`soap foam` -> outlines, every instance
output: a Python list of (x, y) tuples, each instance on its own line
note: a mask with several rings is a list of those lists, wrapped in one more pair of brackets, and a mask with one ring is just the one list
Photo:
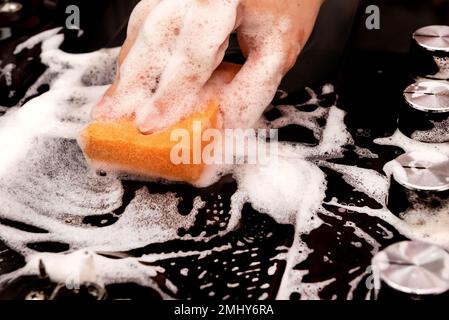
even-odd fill
[[(449, 235), (448, 231), (449, 223), (449, 201), (443, 201), (438, 208), (431, 208), (416, 203), (413, 209), (401, 215), (406, 224), (398, 228), (403, 233), (408, 233), (411, 238), (424, 240), (441, 246), (449, 250)], [(443, 155), (449, 156), (449, 143), (425, 143), (410, 139), (398, 130), (390, 137), (378, 139), (375, 142), (381, 145), (391, 145), (399, 147), (408, 152), (418, 151), (427, 155), (430, 161), (435, 156), (437, 161)], [(395, 162), (393, 161), (385, 165), (384, 170), (389, 178), (392, 179), (392, 173)]]
[[(22, 106), (10, 109), (0, 120), (1, 149), (5, 151), (0, 159), (0, 191), (3, 201), (0, 210), (0, 217), (41, 228), (47, 233), (31, 233), (0, 224), (1, 239), (10, 247), (26, 256), (29, 265), (13, 274), (37, 272), (36, 260), (42, 259), (55, 280), (62, 280), (76, 259), (78, 250), (118, 252), (149, 244), (179, 238), (176, 233), (179, 228), (187, 229), (193, 225), (197, 211), (202, 203), (201, 199), (188, 215), (180, 219), (177, 207), (178, 201), (174, 194), (153, 194), (144, 188), (138, 190), (118, 221), (111, 225), (100, 228), (92, 228), (82, 223), (85, 216), (99, 216), (113, 211), (122, 205), (123, 188), (118, 177), (111, 173), (104, 178), (89, 169), (75, 140), (88, 121), (90, 111), (106, 89), (105, 84), (113, 81), (112, 69), (118, 53), (117, 49), (102, 50), (88, 54), (74, 55), (59, 51), (58, 46), (62, 40), (61, 35), (55, 34), (50, 37), (45, 37), (41, 59), (49, 68), (26, 95), (31, 96), (42, 83), (50, 85), (49, 91), (31, 100)], [(301, 230), (311, 230), (310, 218), (323, 196), (324, 177), (318, 168), (304, 159), (311, 155), (319, 156), (322, 147), (313, 148), (284, 145), (286, 155), (263, 166), (244, 165), (213, 168), (210, 180), (203, 183), (207, 185), (219, 178), (218, 174), (233, 173), (241, 186), (232, 198), (231, 219), (225, 232), (233, 230), (238, 223), (243, 204), (249, 200), (254, 207), (273, 215), (276, 221), (303, 225)], [(69, 244), (75, 258), (64, 255), (36, 253), (26, 244), (49, 241)], [(111, 278), (103, 280), (112, 282), (131, 281), (133, 276), (117, 265), (123, 261), (107, 260), (100, 274), (115, 274)], [(336, 126), (330, 126), (330, 132), (324, 135), (333, 141), (343, 133), (342, 141), (348, 141), (347, 133)], [(284, 201), (266, 201), (267, 191), (259, 188), (261, 181), (273, 187), (274, 195)], [(333, 107), (331, 113), (335, 119), (329, 121), (341, 122), (343, 114)], [(299, 113), (292, 116), (292, 121), (300, 121)], [(334, 155), (342, 150), (333, 145)], [(316, 132), (318, 125), (314, 122), (309, 122)], [(293, 173), (296, 179), (283, 180)], [(272, 181), (272, 174), (278, 175), (278, 180)], [(308, 185), (307, 196), (303, 188)]]
[[(41, 228), (47, 233), (31, 233), (0, 224), (0, 238), (9, 247), (25, 255), (28, 263), (26, 267), (7, 275), (0, 276), (1, 281), (23, 274), (36, 274), (39, 260), (44, 262), (52, 279), (64, 282), (74, 271), (72, 266), (83, 265), (86, 253), (94, 261), (97, 281), (103, 284), (132, 281), (155, 288), (164, 297), (172, 297), (166, 293), (162, 294), (151, 278), (157, 270), (153, 267), (144, 266), (138, 261), (157, 261), (162, 258), (179, 257), (192, 253), (175, 252), (136, 258), (113, 260), (97, 255), (97, 251), (120, 252), (155, 243), (181, 238), (175, 231), (191, 227), (203, 202), (200, 196), (190, 214), (180, 217), (177, 207), (179, 200), (173, 193), (153, 194), (146, 187), (138, 189), (116, 223), (100, 228), (93, 228), (82, 223), (84, 216), (99, 216), (113, 211), (122, 205), (123, 186), (118, 177), (111, 173), (104, 177), (89, 169), (75, 140), (89, 119), (90, 111), (113, 80), (112, 67), (117, 59), (118, 48), (79, 55), (65, 53), (57, 48), (63, 38), (55, 33), (49, 37), (43, 37), (41, 59), (49, 68), (28, 92), (29, 97), (39, 85), (50, 84), (50, 90), (20, 107), (13, 108), (0, 118), (0, 195), (2, 199), (0, 217)], [(354, 143), (344, 124), (345, 112), (336, 107), (324, 108), (319, 106), (313, 113), (302, 112), (293, 106), (282, 106), (283, 116), (274, 122), (258, 121), (257, 128), (278, 128), (291, 124), (300, 124), (310, 129), (321, 141), (316, 147), (279, 142), (279, 157), (263, 164), (211, 167), (210, 174), (203, 181), (203, 185), (211, 184), (225, 173), (234, 174), (239, 188), (232, 197), (228, 227), (221, 234), (234, 230), (240, 221), (242, 206), (249, 201), (254, 208), (271, 216), (279, 223), (289, 223), (295, 226), (295, 241), (288, 251), (273, 259), (286, 259), (287, 265), (277, 298), (288, 298), (292, 292), (299, 292), (306, 298), (318, 297), (320, 289), (332, 283), (333, 279), (306, 286), (301, 282), (305, 272), (293, 268), (312, 252), (300, 238), (323, 224), (316, 212), (328, 212), (322, 205), (327, 179), (318, 166), (326, 166), (343, 174), (344, 180), (356, 190), (365, 193), (383, 205), (388, 189), (388, 178), (372, 170), (327, 163), (326, 159), (342, 158), (345, 145)], [(410, 216), (403, 222), (384, 208), (374, 209), (339, 203), (339, 199), (333, 199), (329, 204), (385, 220), (407, 237), (432, 241), (449, 249), (448, 219), (443, 212), (436, 212), (430, 220), (428, 216)], [(397, 132), (392, 138), (378, 139), (378, 143), (399, 146), (406, 150), (434, 150), (449, 154), (448, 144), (433, 145), (414, 142)], [(70, 254), (35, 253), (27, 243), (52, 241), (70, 244)], [(377, 250), (379, 244), (354, 224), (350, 228)], [(325, 127), (321, 128), (316, 119), (328, 115)], [(318, 103), (317, 93), (310, 90), (312, 98), (306, 103)], [(332, 93), (332, 86), (324, 86), (319, 94)], [(207, 255), (209, 250), (198, 254)], [(414, 222), (426, 220), (424, 224)], [(218, 251), (224, 248), (213, 248)]]
[[(247, 200), (253, 205), (256, 210), (269, 214), (280, 224), (295, 224), (299, 214), (303, 215), (308, 211), (314, 211), (307, 202), (317, 203), (322, 199), (325, 187), (324, 178), (320, 170), (311, 163), (301, 159), (290, 159), (276, 158), (270, 160), (267, 164), (261, 165), (249, 165), (239, 168), (235, 174), (240, 188), (247, 196)], [(303, 191), (307, 185), (307, 193)]]
[(16, 47), (13, 53), (16, 55), (21, 53), (24, 49), (30, 49), (41, 43), (46, 40), (53, 37), (54, 35), (58, 34), (58, 32), (62, 30), (62, 27), (58, 27), (56, 28), (50, 29), (37, 34), (31, 37), (17, 46)]
[(419, 151), (424, 153), (429, 152), (431, 153), (436, 151), (444, 154), (449, 155), (449, 143), (427, 143), (418, 141), (411, 139), (404, 135), (401, 131), (397, 130), (391, 137), (381, 138), (375, 140), (376, 144), (383, 145), (396, 146), (401, 148), (406, 152)]
[(270, 28), (263, 28), (263, 30), (252, 30), (245, 28), (244, 37), (257, 44), (257, 48), (256, 52), (249, 52), (248, 58), (240, 71), (229, 85), (223, 87), (221, 91), (221, 106), (224, 117), (223, 121), (226, 128), (239, 128), (252, 127), (260, 117), (270, 103), (282, 79), (282, 74), (280, 70), (283, 70), (286, 57), (286, 53), (283, 49), (284, 47), (283, 38), (289, 26), (290, 22), (287, 18), (281, 18), (263, 15), (259, 19), (263, 19), (263, 23), (272, 27)]
[[(115, 93), (111, 96), (105, 98), (99, 108), (114, 112), (106, 115), (99, 110), (99, 119), (104, 116), (116, 118), (136, 114), (136, 122), (140, 129), (162, 129), (199, 110), (205, 102), (196, 100), (201, 90), (223, 58), (226, 46), (222, 46), (235, 26), (238, 1), (191, 1), (175, 0), (173, 1), (164, 1), (153, 7), (144, 20), (138, 13), (142, 8), (136, 9), (131, 18), (130, 25), (133, 26), (128, 37), (135, 40), (132, 46), (120, 67), (120, 72)], [(135, 38), (134, 35), (139, 21), (143, 22)], [(148, 123), (153, 119), (157, 119), (157, 123)], [(151, 5), (151, 1), (146, 1), (146, 5)]]
[(420, 130), (413, 132), (411, 137), (415, 140), (424, 142), (437, 143), (444, 143), (449, 141), (449, 119), (441, 121), (431, 121), (433, 125), (433, 128), (429, 130), (425, 130), (421, 131)]
[(16, 65), (12, 63), (6, 64), (2, 66), (2, 60), (0, 60), (0, 79), (4, 78), (6, 83), (6, 87), (7, 85), (8, 87), (12, 85), (12, 72), (16, 67)]
[[(163, 1), (156, 5), (153, 1), (148, 0), (141, 3), (131, 16), (128, 39), (132, 46), (121, 64), (115, 91), (103, 99), (95, 111), (95, 118), (100, 119), (118, 118), (125, 116), (136, 116), (136, 124), (143, 133), (148, 133), (166, 128), (202, 108), (204, 104), (204, 99), (219, 97), (223, 125), (227, 128), (245, 128), (252, 127), (271, 101), (281, 81), (286, 52), (282, 49), (284, 46), (283, 39), (291, 24), (287, 17), (281, 19), (264, 15), (259, 18), (272, 27), (257, 31), (244, 27), (245, 37), (258, 44), (256, 52), (250, 52), (247, 61), (231, 83), (222, 85), (218, 92), (209, 92), (208, 80), (222, 61), (228, 42), (228, 37), (234, 29), (239, 27), (237, 17), (238, 0), (221, 1)], [(144, 19), (139, 12), (150, 11)]]

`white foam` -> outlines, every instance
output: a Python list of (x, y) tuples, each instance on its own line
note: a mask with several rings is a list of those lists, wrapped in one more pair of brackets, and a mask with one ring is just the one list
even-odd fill
[(382, 145), (387, 145), (400, 147), (402, 149), (406, 152), (416, 151), (429, 152), (435, 151), (449, 155), (449, 143), (426, 143), (414, 140), (409, 138), (403, 134), (398, 129), (391, 137), (381, 138), (375, 140), (376, 143)]
[[(0, 190), (3, 201), (0, 210), (0, 216), (47, 230), (49, 233), (31, 233), (0, 225), (1, 238), (8, 246), (27, 256), (28, 266), (20, 272), (36, 271), (36, 261), (42, 259), (55, 280), (63, 280), (81, 261), (76, 251), (72, 256), (48, 254), (37, 254), (25, 245), (29, 243), (51, 241), (66, 243), (74, 250), (122, 251), (153, 243), (178, 238), (176, 231), (180, 228), (188, 229), (193, 224), (198, 206), (187, 216), (180, 219), (177, 209), (178, 199), (172, 194), (161, 195), (151, 194), (145, 189), (140, 189), (117, 222), (102, 228), (90, 228), (81, 224), (82, 217), (109, 213), (120, 206), (123, 190), (120, 182), (113, 174), (102, 178), (88, 169), (81, 153), (74, 140), (88, 120), (90, 110), (106, 89), (105, 83), (112, 82), (111, 67), (119, 50), (104, 50), (88, 54), (74, 55), (63, 52), (56, 48), (61, 41), (59, 34), (44, 40), (41, 59), (49, 67), (45, 75), (38, 81), (39, 85), (47, 83), (51, 86), (50, 91), (30, 101), (22, 107), (9, 110), (0, 120), (0, 142), (3, 152), (0, 165)], [(316, 166), (304, 160), (306, 156), (321, 153), (320, 148), (285, 147), (288, 153), (278, 162), (270, 162), (262, 166), (233, 166), (217, 168), (223, 173), (234, 173), (240, 186), (238, 192), (232, 196), (231, 220), (226, 233), (239, 223), (241, 209), (245, 201), (250, 201), (254, 207), (271, 215), (279, 222), (301, 225), (301, 230), (312, 230), (315, 225), (310, 220), (324, 193), (324, 177)], [(113, 274), (117, 279), (132, 278), (133, 274), (118, 266), (126, 262), (103, 259), (104, 264), (99, 274)], [(347, 141), (347, 135), (333, 124), (325, 135), (326, 139)], [(260, 189), (260, 182), (270, 185), (274, 195), (284, 201), (266, 201), (270, 188)], [(333, 107), (329, 122), (338, 123), (343, 115)], [(308, 125), (319, 134), (316, 122), (311, 121)], [(217, 170), (212, 170), (215, 175), (206, 184), (218, 179)], [(145, 259), (157, 260), (161, 258), (156, 255)], [(278, 179), (273, 180), (271, 175), (278, 175)], [(293, 117), (298, 121), (299, 113)], [(282, 183), (285, 178), (290, 184)], [(333, 144), (333, 151), (339, 149)]]
[[(8, 86), (8, 87), (12, 85), (12, 72), (16, 67), (16, 65), (12, 63), (11, 63), (4, 65), (0, 70), (0, 79), (5, 78), (6, 86)], [(2, 66), (2, 60), (0, 60), (0, 67)]]
[(58, 27), (56, 28), (50, 29), (43, 32), (39, 33), (16, 46), (15, 51), (14, 49), (14, 54), (18, 54), (20, 53), (25, 49), (30, 49), (34, 47), (38, 44), (50, 38), (54, 38), (54, 34), (55, 36), (61, 29), (62, 31), (62, 27)]
[[(157, 267), (145, 266), (135, 259), (125, 258), (114, 261), (114, 268), (110, 267), (110, 259), (99, 255), (89, 250), (81, 250), (66, 254), (42, 253), (30, 257), (26, 266), (4, 277), (6, 281), (20, 276), (33, 275), (39, 274), (43, 265), (46, 273), (52, 281), (74, 288), (86, 283), (93, 283), (102, 286), (112, 283), (127, 283), (131, 282), (154, 288), (164, 299), (172, 299), (172, 296), (161, 290), (153, 279), (159, 273), (164, 271), (164, 268)], [(177, 288), (171, 285), (172, 292), (175, 293)]]
[[(123, 190), (120, 180), (112, 174), (102, 178), (89, 170), (79, 149), (74, 140), (89, 118), (90, 110), (113, 80), (113, 68), (119, 49), (103, 50), (87, 54), (75, 55), (62, 52), (57, 48), (62, 36), (54, 35), (43, 41), (42, 61), (50, 67), (33, 88), (45, 83), (50, 85), (50, 91), (30, 101), (22, 107), (9, 110), (0, 120), (0, 196), (2, 200), (0, 217), (29, 224), (44, 229), (49, 233), (30, 233), (0, 224), (0, 238), (10, 247), (25, 255), (28, 266), (8, 276), (1, 276), (0, 280), (20, 274), (36, 272), (36, 261), (42, 259), (53, 279), (61, 281), (73, 272), (71, 266), (82, 265), (84, 251), (126, 251), (137, 247), (179, 238), (175, 230), (192, 226), (203, 199), (198, 198), (194, 209), (186, 216), (180, 217), (177, 208), (178, 200), (174, 194), (153, 194), (144, 188), (138, 190), (118, 221), (98, 229), (84, 225), (80, 221), (87, 215), (101, 215), (120, 208)], [(300, 290), (306, 297), (318, 297), (318, 290), (334, 280), (306, 287), (302, 283), (303, 271), (294, 270), (294, 266), (305, 259), (311, 251), (300, 239), (300, 234), (306, 234), (323, 224), (316, 214), (318, 210), (326, 212), (322, 205), (326, 185), (324, 173), (317, 166), (325, 164), (343, 174), (345, 181), (357, 190), (365, 193), (382, 204), (388, 188), (387, 178), (371, 170), (331, 164), (319, 160), (343, 157), (344, 145), (354, 143), (344, 124), (345, 112), (335, 107), (327, 109), (320, 107), (312, 113), (301, 112), (292, 106), (282, 106), (283, 117), (271, 123), (258, 120), (257, 127), (279, 127), (290, 124), (300, 124), (310, 129), (321, 142), (315, 148), (279, 142), (279, 159), (260, 165), (243, 165), (211, 168), (211, 175), (202, 182), (206, 186), (221, 177), (217, 172), (233, 174), (238, 182), (238, 191), (232, 196), (229, 226), (221, 235), (238, 227), (243, 205), (248, 201), (255, 208), (273, 217), (277, 222), (295, 224), (295, 242), (288, 252), (274, 258), (287, 260), (286, 270), (277, 298), (288, 298), (291, 292)], [(409, 216), (405, 222), (384, 209), (359, 208), (340, 203), (337, 198), (329, 203), (359, 213), (379, 217), (394, 226), (405, 236), (432, 241), (449, 248), (448, 218), (438, 211), (432, 219), (423, 216)], [(94, 255), (95, 273), (101, 283), (133, 281), (158, 289), (148, 275), (155, 272), (154, 268), (142, 267), (140, 260), (153, 262), (163, 258), (186, 256), (193, 253), (173, 252), (136, 258), (113, 260)], [(448, 144), (435, 145), (416, 143), (397, 132), (393, 137), (379, 140), (379, 143), (401, 146), (406, 150), (435, 150), (449, 154)], [(35, 253), (26, 244), (42, 241), (55, 241), (70, 244), (73, 255)], [(351, 225), (357, 234), (377, 248), (378, 244), (358, 227)], [(229, 244), (211, 251), (197, 252), (204, 257), (214, 251), (229, 250)], [(322, 130), (316, 120), (328, 114), (327, 123)], [(312, 91), (312, 99), (307, 103), (317, 103), (317, 95)], [(325, 86), (321, 93), (330, 93), (333, 87)], [(425, 217), (427, 224), (413, 223)]]
[[(206, 99), (218, 96), (224, 128), (245, 128), (252, 127), (271, 101), (281, 80), (286, 56), (283, 39), (291, 23), (288, 19), (263, 15), (259, 19), (274, 27), (256, 31), (246, 25), (244, 29), (245, 36), (258, 45), (257, 52), (250, 53), (247, 61), (230, 84), (222, 83), (219, 89), (208, 87), (208, 80), (222, 61), (230, 32), (239, 27), (237, 19), (238, 0), (220, 1), (185, 1), (179, 0), (159, 2), (156, 6), (154, 1), (147, 0), (141, 3), (131, 16), (128, 38), (131, 48), (121, 64), (114, 92), (103, 99), (95, 111), (95, 118), (104, 119), (135, 115), (137, 125), (142, 132), (148, 133), (165, 128), (203, 107)], [(148, 12), (146, 19), (142, 16), (142, 12)], [(329, 91), (330, 87), (325, 89), (325, 93)]]
[[(320, 162), (321, 165), (328, 167), (338, 172), (343, 174), (343, 178), (345, 182), (354, 187), (355, 190), (363, 193), (367, 195), (375, 200), (380, 204), (385, 205), (385, 201), (387, 196), (387, 191), (389, 186), (389, 182), (387, 178), (383, 175), (373, 170), (361, 168), (354, 166), (347, 166), (327, 163), (325, 162)], [(360, 204), (354, 203), (353, 206), (359, 205)]]
[(440, 143), (444, 143), (449, 141), (449, 119), (441, 121), (432, 121), (433, 127), (432, 129), (425, 131), (420, 131), (420, 130), (413, 132), (411, 137), (415, 140), (425, 142)]
[(302, 216), (309, 211), (313, 211), (317, 208), (311, 208), (311, 204), (318, 203), (322, 200), (325, 187), (323, 174), (318, 168), (309, 162), (301, 159), (288, 159), (278, 158), (276, 159), (271, 159), (269, 163), (262, 165), (248, 165), (236, 170), (236, 177), (242, 192), (246, 193), (248, 202), (251, 202), (256, 210), (270, 214), (278, 223), (285, 224), (295, 224), (298, 216)]
[[(178, 201), (173, 194), (153, 195), (145, 189), (138, 190), (135, 197), (117, 222), (109, 226), (101, 228), (91, 228), (81, 225), (81, 219), (87, 215), (101, 215), (112, 211), (120, 206), (123, 192), (120, 182), (114, 175), (99, 177), (87, 168), (80, 151), (73, 140), (89, 119), (89, 111), (105, 90), (104, 82), (112, 79), (109, 69), (117, 50), (101, 51), (83, 55), (73, 55), (62, 52), (54, 47), (60, 40), (58, 35), (43, 42), (48, 49), (42, 53), (43, 60), (49, 67), (48, 75), (52, 75), (50, 91), (32, 100), (21, 108), (14, 108), (0, 119), (0, 140), (5, 151), (1, 159), (0, 186), (3, 201), (0, 216), (45, 229), (48, 233), (35, 234), (0, 225), (0, 236), (7, 245), (25, 255), (30, 263), (22, 272), (36, 271), (36, 261), (42, 259), (55, 280), (61, 280), (71, 273), (70, 265), (79, 265), (78, 255), (68, 257), (50, 254), (36, 254), (25, 244), (43, 241), (54, 241), (70, 244), (72, 250), (123, 251), (156, 242), (161, 242), (177, 238), (176, 229), (192, 227), (197, 208), (180, 220), (177, 210)], [(329, 113), (329, 126), (324, 130), (322, 143), (317, 147), (303, 147), (284, 144), (279, 162), (274, 160), (263, 165), (218, 167), (211, 168), (212, 178), (203, 180), (204, 186), (217, 180), (221, 174), (232, 173), (237, 179), (240, 188), (232, 197), (231, 216), (226, 233), (238, 226), (243, 204), (249, 200), (254, 207), (269, 214), (279, 223), (292, 223), (297, 226), (296, 239), (300, 232), (311, 231), (322, 223), (317, 219), (312, 220), (324, 194), (324, 176), (316, 166), (304, 159), (310, 156), (332, 153), (336, 155), (342, 152), (341, 145), (349, 140), (347, 132), (341, 128), (344, 113), (333, 107)], [(125, 263), (112, 260), (101, 260), (105, 262), (99, 274), (114, 274), (119, 282), (134, 277), (118, 265)], [(300, 244), (295, 243), (288, 258), (290, 269), (298, 259), (295, 251)], [(299, 121), (302, 112), (292, 113), (285, 123)], [(314, 120), (303, 124), (309, 126), (319, 136), (318, 124)], [(151, 255), (147, 260), (156, 261), (166, 255)], [(288, 292), (291, 286), (283, 285), (283, 292)], [(324, 111), (320, 109), (315, 117), (322, 116)], [(183, 253), (172, 253), (173, 258)], [(44, 83), (47, 78), (41, 78), (40, 83)], [(265, 184), (270, 188), (259, 188)], [(70, 139), (61, 142), (60, 138)]]
[[(197, 100), (199, 93), (223, 58), (225, 47), (221, 46), (235, 26), (238, 0), (205, 2), (175, 0), (162, 2), (155, 6), (152, 1), (146, 1), (143, 6), (147, 5), (149, 13), (145, 19), (138, 13), (142, 11), (140, 7), (131, 15), (129, 38), (134, 41), (132, 46), (120, 67), (120, 76), (117, 83), (117, 89), (113, 95), (104, 99), (98, 109), (97, 117), (120, 117), (126, 115), (136, 114), (136, 123), (143, 132), (165, 128), (202, 107), (204, 101)], [(101, 109), (110, 110), (112, 114), (101, 113)]]

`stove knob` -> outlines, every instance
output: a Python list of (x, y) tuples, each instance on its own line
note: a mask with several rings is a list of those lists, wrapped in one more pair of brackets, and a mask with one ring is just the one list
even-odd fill
[(449, 83), (441, 81), (429, 80), (421, 80), (407, 87), (403, 93), (403, 101), (399, 109), (398, 122), (398, 127), (401, 132), (408, 137), (415, 140), (428, 143), (442, 143), (449, 142)]
[(449, 157), (443, 154), (436, 152), (427, 152), (416, 151), (401, 155), (397, 159), (390, 162), (386, 165), (385, 170), (391, 177), (390, 182), (390, 186), (387, 201), (387, 208), (394, 214), (399, 217), (404, 217), (407, 213), (418, 210), (427, 210), (431, 211), (443, 206), (448, 205), (449, 193)]
[(432, 79), (445, 80), (449, 80), (449, 26), (439, 25), (432, 25), (417, 30), (413, 35), (411, 50), (411, 69), (413, 77), (422, 77)]
[(381, 300), (425, 300), (429, 299), (436, 300), (447, 300), (449, 296), (449, 253), (438, 247), (424, 242), (416, 241), (403, 241), (392, 245), (376, 254), (371, 261), (372, 273), (374, 280), (374, 298)]

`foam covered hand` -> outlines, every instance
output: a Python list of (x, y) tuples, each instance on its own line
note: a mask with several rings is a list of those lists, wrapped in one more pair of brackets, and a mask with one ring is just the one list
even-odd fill
[[(93, 119), (98, 120), (107, 120), (125, 117), (132, 118), (140, 131), (147, 134), (163, 129), (194, 113), (199, 106), (205, 105), (207, 99), (214, 97), (219, 99), (222, 125), (227, 128), (243, 128), (252, 126), (259, 118), (273, 97), (282, 78), (293, 65), (312, 30), (322, 0), (142, 0), (135, 8), (130, 18), (127, 38), (121, 50), (118, 60), (118, 72), (114, 82), (93, 110)], [(244, 65), (239, 68), (222, 62), (230, 34), (237, 30), (240, 46), (247, 59)]]

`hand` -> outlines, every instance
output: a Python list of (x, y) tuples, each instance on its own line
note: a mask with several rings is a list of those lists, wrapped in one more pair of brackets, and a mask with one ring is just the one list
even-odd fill
[[(123, 117), (134, 119), (139, 130), (147, 134), (166, 128), (192, 113), (205, 104), (206, 99), (219, 98), (222, 124), (226, 128), (244, 128), (252, 126), (259, 118), (272, 99), (283, 76), (292, 67), (311, 32), (318, 12), (323, 0), (142, 0), (133, 11), (128, 28), (128, 36), (119, 55), (117, 77), (93, 111), (93, 118), (99, 120)], [(242, 68), (222, 63), (230, 35), (235, 29), (238, 33), (239, 44), (247, 59)]]

